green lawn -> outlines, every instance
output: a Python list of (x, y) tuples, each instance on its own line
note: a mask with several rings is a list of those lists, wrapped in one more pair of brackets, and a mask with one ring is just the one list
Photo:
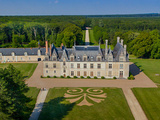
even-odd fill
[(34, 107), (35, 107), (35, 105), (39, 91), (40, 91), (40, 89), (33, 87), (29, 87), (29, 91), (25, 94), (26, 96), (31, 98), (31, 101), (26, 105), (29, 107), (28, 112), (25, 113), (25, 116), (24, 120), (28, 120), (32, 112)]
[(149, 78), (159, 85), (160, 83), (160, 76), (156, 76), (155, 74), (160, 74), (160, 59), (156, 60), (157, 59), (131, 59), (130, 61), (135, 63)]
[(19, 70), (20, 70), (23, 75), (25, 79), (31, 77), (38, 64), (36, 63), (2, 63), (4, 64), (0, 64), (0, 68), (5, 68), (6, 67), (10, 64), (11, 64)]
[[(134, 119), (132, 115), (130, 110), (123, 93), (121, 89), (117, 88), (101, 88), (107, 95), (107, 97), (103, 99), (105, 100), (99, 103), (93, 102), (91, 99), (87, 98), (87, 101), (94, 104), (93, 106), (85, 106), (87, 105), (81, 106), (77, 106), (76, 104), (82, 101), (84, 97), (76, 102), (74, 103), (70, 103), (64, 98), (64, 94), (66, 93), (69, 88), (53, 88), (49, 90), (48, 94), (43, 107), (42, 111), (40, 115), (39, 120), (45, 120), (43, 119), (52, 120), (62, 120), (60, 119), (67, 120), (105, 120), (103, 119), (110, 120), (116, 119), (118, 120), (122, 120), (127, 119), (125, 120), (130, 120)], [(81, 88), (85, 91), (89, 88)]]
[(86, 30), (82, 30), (83, 34), (82, 40), (84, 41), (82, 42), (85, 42), (85, 38)]
[(160, 120), (160, 88), (133, 88), (132, 90), (138, 100), (149, 120)]

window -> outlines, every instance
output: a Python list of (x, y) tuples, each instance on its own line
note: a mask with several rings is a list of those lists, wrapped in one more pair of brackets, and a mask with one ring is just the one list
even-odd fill
[(111, 77), (112, 77), (112, 71), (109, 71), (108, 76)]
[(100, 77), (100, 72), (97, 72), (97, 77)]
[(56, 70), (54, 70), (54, 73), (56, 73)]
[(2, 60), (2, 57), (0, 57), (0, 60)]
[(56, 57), (53, 57), (53, 61), (56, 61)]
[(48, 64), (44, 65), (47, 67), (45, 68), (48, 68)]
[(112, 64), (109, 64), (109, 69), (112, 69)]
[(71, 68), (74, 68), (74, 64), (72, 62), (71, 64)]
[(74, 61), (74, 59), (75, 58), (71, 57), (71, 61)]
[(90, 74), (90, 76), (93, 76), (93, 71), (91, 71)]
[(99, 70), (101, 68), (101, 64), (98, 64), (97, 67)]
[(14, 60), (14, 56), (12, 59)]
[(0, 56), (2, 56), (2, 53), (0, 53)]
[(123, 69), (123, 64), (120, 64), (120, 69)]
[(56, 68), (56, 63), (53, 63), (53, 68)]
[(95, 60), (94, 59), (91, 55), (91, 61)]
[(46, 73), (48, 73), (48, 70), (46, 70)]
[(98, 57), (98, 61), (101, 61), (101, 59), (102, 58)]
[(80, 71), (77, 71), (77, 76), (80, 76)]
[(80, 64), (77, 64), (77, 68), (80, 68)]
[(84, 57), (84, 61), (87, 61), (87, 59), (88, 58)]
[(64, 60), (63, 63), (64, 67), (66, 64), (66, 62)]
[(66, 70), (65, 67), (63, 71), (65, 74)]
[(31, 59), (29, 56), (29, 61)]
[(21, 59), (22, 60), (23, 60), (22, 56)]
[(87, 64), (84, 64), (84, 68), (87, 68)]
[(84, 76), (87, 76), (87, 72), (85, 70), (84, 72)]
[(93, 64), (90, 64), (90, 68), (92, 69), (93, 68)]
[(74, 76), (74, 71), (71, 71), (71, 76)]
[(27, 56), (27, 52), (24, 52), (24, 56)]

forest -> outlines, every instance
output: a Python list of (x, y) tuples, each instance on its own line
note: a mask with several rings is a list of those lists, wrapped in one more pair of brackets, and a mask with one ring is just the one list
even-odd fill
[(83, 35), (82, 30), (85, 30), (85, 27), (89, 26), (93, 29), (94, 37), (97, 43), (104, 44), (106, 38), (111, 46), (116, 44), (116, 39), (118, 36), (124, 39), (124, 44), (127, 44), (127, 51), (132, 54), (140, 58), (149, 58), (160, 59), (160, 19), (159, 14), (153, 14), (147, 15), (123, 16), (0, 16), (0, 48), (5, 48), (12, 47), (16, 48), (21, 47), (38, 47), (38, 42), (40, 42), (41, 47), (45, 47), (45, 40), (49, 40), (49, 43), (54, 43), (55, 47), (59, 47), (62, 42), (67, 47), (72, 47), (76, 40), (76, 44), (80, 45), (84, 44), (84, 40), (82, 39)]

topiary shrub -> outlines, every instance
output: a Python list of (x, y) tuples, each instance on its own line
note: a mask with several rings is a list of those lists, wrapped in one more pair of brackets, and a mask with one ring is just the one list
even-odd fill
[(131, 78), (129, 77), (126, 79), (131, 80)]
[(97, 79), (96, 75), (95, 77), (94, 75), (94, 79)]
[(82, 76), (80, 76), (80, 78), (85, 78)]
[(70, 76), (67, 76), (67, 78), (70, 78)]
[(58, 78), (55, 76), (53, 76), (53, 78)]
[(48, 78), (50, 78), (49, 74), (47, 77)]
[(41, 77), (42, 78), (43, 78), (42, 74)]
[(101, 79), (105, 79), (104, 75), (103, 77), (102, 75)]
[(132, 75), (130, 75), (130, 79), (133, 80), (134, 80), (134, 76)]
[(75, 78), (77, 78), (77, 76), (72, 77)]
[(92, 77), (88, 76), (86, 77), (89, 79)]
[(64, 76), (60, 76), (60, 78), (64, 78)]
[(117, 79), (114, 75), (113, 79)]

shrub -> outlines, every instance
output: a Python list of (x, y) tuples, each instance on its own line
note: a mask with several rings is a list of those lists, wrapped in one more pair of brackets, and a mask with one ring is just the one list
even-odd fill
[(75, 78), (77, 78), (77, 76), (72, 77)]
[(134, 76), (132, 75), (130, 75), (130, 79), (133, 80), (134, 80)]
[(82, 76), (80, 76), (80, 78), (85, 78)]
[(55, 76), (53, 76), (53, 78), (58, 78)]
[(49, 74), (47, 77), (48, 78), (50, 78)]
[(41, 77), (42, 78), (43, 78), (42, 74)]
[(131, 80), (131, 78), (129, 77), (126, 79)]
[(101, 79), (105, 79), (104, 75), (103, 77), (102, 75)]
[(94, 75), (94, 79), (97, 79), (96, 75), (95, 77)]
[(60, 76), (60, 78), (64, 78), (64, 76)]
[(88, 76), (86, 77), (89, 79), (92, 77)]
[(113, 79), (117, 79), (114, 75)]
[(70, 76), (67, 76), (67, 78), (70, 78)]

